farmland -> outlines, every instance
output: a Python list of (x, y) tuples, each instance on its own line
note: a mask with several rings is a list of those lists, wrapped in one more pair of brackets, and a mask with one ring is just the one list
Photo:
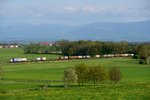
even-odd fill
[[(62, 81), (57, 83), (55, 82), (48, 83), (32, 82), (21, 82), (10, 80), (1, 80), (0, 83), (0, 99), (4, 100), (7, 99), (12, 99), (10, 100), (16, 99), (20, 100), (21, 99), (30, 99), (28, 100), (36, 99), (34, 100), (40, 99), (38, 100), (45, 99), (69, 99), (67, 100), (74, 99), (72, 100), (79, 99), (90, 99), (88, 100), (95, 99), (97, 100), (102, 99), (111, 99), (115, 100), (118, 99), (139, 100), (143, 99), (146, 100), (150, 98), (150, 66), (148, 65), (139, 65), (137, 59), (127, 58), (106, 58), (79, 60), (62, 61), (52, 62), (36, 62), (18, 63), (10, 64), (6, 62), (8, 62), (10, 58), (17, 57), (26, 57), (29, 59), (33, 59), (37, 57), (42, 56), (46, 57), (50, 59), (56, 58), (59, 56), (57, 55), (35, 54), (24, 54), (22, 49), (21, 48), (13, 49), (0, 49), (0, 58), (1, 66), (3, 71), (2, 76), (2, 78), (7, 79), (13, 79), (32, 80), (62, 80), (64, 68), (69, 67), (75, 67), (73, 66), (80, 63), (84, 63), (90, 66), (91, 65), (102, 65), (108, 70), (112, 67), (116, 66), (120, 68), (123, 77), (121, 81), (120, 82), (116, 84), (112, 84), (108, 81), (104, 81), (103, 83), (96, 85), (98, 86), (92, 86), (94, 85), (89, 82), (84, 84), (86, 85), (82, 87), (78, 87), (76, 83), (72, 85), (69, 89), (64, 89)], [(48, 88), (44, 89), (43, 88), (44, 84), (48, 85)]]
[(24, 54), (24, 52), (22, 48), (8, 48), (10, 49), (6, 48), (0, 48), (0, 63), (5, 63), (10, 62), (8, 61), (12, 58), (18, 58), (16, 57), (24, 58), (28, 58), (28, 60), (33, 60), (37, 57), (47, 57), (49, 59), (54, 59), (59, 57), (57, 55), (53, 55), (39, 54)]

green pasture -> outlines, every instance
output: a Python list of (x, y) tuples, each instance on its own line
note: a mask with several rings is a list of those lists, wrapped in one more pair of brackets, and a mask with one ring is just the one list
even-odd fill
[[(62, 86), (56, 86), (51, 87), (50, 85), (47, 89), (41, 89), (39, 85), (33, 85), (23, 84), (22, 86), (19, 84), (13, 84), (1, 85), (5, 87), (1, 93), (0, 91), (0, 99), (3, 100), (149, 100), (150, 98), (150, 93), (149, 88), (150, 90), (150, 84), (147, 83), (143, 84), (132, 83), (130, 84), (122, 83), (124, 84), (115, 84), (117, 85), (111, 84), (101, 84), (97, 86), (88, 85), (82, 86), (84, 87), (72, 86), (68, 89), (66, 89)], [(8, 87), (10, 88), (5, 88)]]
[(35, 58), (40, 57), (47, 57), (47, 59), (54, 59), (58, 58), (58, 55), (46, 54), (24, 54), (24, 52), (22, 48), (0, 48), (0, 63), (8, 63), (11, 58), (27, 58), (29, 60), (35, 60)]
[[(0, 65), (2, 69), (2, 73), (1, 77), (4, 78), (9, 79), (13, 79), (36, 80), (62, 80), (63, 76), (63, 72), (66, 67), (75, 67), (73, 66), (80, 63), (84, 63), (89, 66), (94, 65), (100, 65), (106, 68), (107, 71), (112, 67), (116, 66), (119, 67), (122, 73), (122, 79), (119, 83), (115, 84), (111, 84), (108, 80), (103, 83), (99, 84), (97, 85), (99, 86), (92, 86), (94, 85), (90, 82), (84, 84), (86, 85), (82, 87), (77, 86), (77, 84), (73, 84), (68, 90), (63, 87), (63, 83), (57, 83), (45, 84), (49, 87), (46, 89), (41, 88), (41, 85), (46, 85), (43, 83), (44, 84), (32, 82), (21, 82), (0, 80), (0, 100), (55, 100), (61, 100), (59, 99), (67, 100), (71, 100), (69, 99), (76, 100), (110, 100), (108, 99), (115, 100), (149, 100), (150, 98), (150, 65), (142, 65), (138, 64), (138, 60), (137, 59), (127, 58), (106, 58), (92, 59), (72, 60), (68, 61), (46, 62), (34, 62), (18, 63), (14, 63), (10, 64), (5, 62), (10, 58), (17, 56), (16, 57), (20, 56), (30, 58), (37, 57), (33, 54), (27, 55), (23, 53), (22, 49), (0, 49), (0, 55), (3, 59), (1, 64)], [(45, 57), (53, 58), (57, 57), (57, 55), (45, 55)]]
[(107, 70), (112, 67), (116, 66), (119, 67), (122, 73), (123, 79), (122, 77), (122, 82), (150, 82), (150, 66), (148, 65), (139, 65), (137, 60), (130, 58), (99, 58), (101, 59), (96, 59), (78, 60), (63, 61), (51, 62), (39, 62), (29, 63), (31, 62), (25, 63), (9, 64), (1, 65), (3, 70), (3, 74), (2, 77), (4, 78), (8, 78), (27, 79), (33, 79), (52, 80), (62, 80), (64, 68), (69, 67), (75, 67), (73, 66), (79, 63), (84, 63), (88, 65), (88, 66), (95, 65), (101, 65), (105, 67), (106, 67)]

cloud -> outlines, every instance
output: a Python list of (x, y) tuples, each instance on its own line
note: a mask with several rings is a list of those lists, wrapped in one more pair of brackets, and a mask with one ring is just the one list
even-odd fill
[(78, 7), (72, 6), (69, 6), (65, 7), (65, 10), (72, 13), (78, 11), (79, 10)]
[(91, 12), (94, 13), (99, 11), (97, 11), (98, 9), (96, 7), (92, 6), (87, 6), (83, 8), (83, 11), (87, 12)]
[(7, 12), (2, 10), (0, 10), (0, 16), (4, 16), (7, 15)]
[(43, 17), (44, 15), (42, 12), (34, 10), (28, 9), (27, 11), (27, 15), (33, 17)]
[(64, 8), (65, 10), (65, 11), (73, 13), (77, 12), (80, 13), (84, 12), (87, 13), (94, 13), (98, 12), (98, 10), (96, 6), (68, 6)]

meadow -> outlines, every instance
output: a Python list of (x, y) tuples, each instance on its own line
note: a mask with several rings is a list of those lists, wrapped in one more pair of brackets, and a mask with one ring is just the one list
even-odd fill
[(54, 59), (58, 58), (58, 55), (46, 54), (24, 54), (24, 50), (21, 48), (0, 48), (0, 63), (8, 63), (10, 59), (15, 58), (27, 58), (29, 60), (35, 60), (35, 58), (40, 57), (47, 57), (47, 59)]
[[(50, 59), (59, 57), (57, 56), (59, 55), (29, 54), (24, 54), (22, 48), (17, 48), (19, 49), (0, 49), (1, 64), (0, 65), (2, 69), (2, 73), (1, 77), (5, 79), (11, 79), (34, 80), (62, 80), (63, 76), (63, 72), (66, 67), (75, 67), (73, 66), (80, 63), (84, 63), (89, 66), (94, 65), (100, 65), (104, 66), (107, 70), (107, 71), (112, 67), (116, 66), (119, 67), (122, 73), (122, 79), (119, 83), (115, 84), (110, 84), (112, 83), (108, 80), (95, 86), (90, 82), (84, 83), (86, 84), (82, 87), (83, 86), (79, 87), (76, 83), (72, 85), (69, 89), (65, 89), (62, 82), (43, 83), (37, 82), (19, 82), (11, 80), (0, 80), (0, 100), (23, 100), (21, 99), (28, 100), (57, 100), (61, 99), (70, 100), (70, 99), (75, 100), (102, 100), (106, 99), (117, 100), (149, 100), (150, 98), (150, 66), (148, 65), (142, 65), (138, 64), (138, 60), (137, 59), (129, 58), (104, 58), (94, 59), (72, 60), (68, 61), (46, 62), (38, 62), (16, 63), (12, 63), (14, 64), (7, 63), (8, 60), (13, 57), (26, 57), (30, 59), (42, 56), (48, 57)], [(42, 88), (47, 85), (47, 88)]]

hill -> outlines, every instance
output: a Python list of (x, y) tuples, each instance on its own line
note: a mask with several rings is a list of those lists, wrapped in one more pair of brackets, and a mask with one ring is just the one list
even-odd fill
[(82, 39), (87, 40), (95, 40), (114, 41), (149, 41), (150, 33), (150, 21), (145, 21), (141, 22), (137, 22), (121, 23), (105, 22), (95, 23), (83, 25), (70, 26), (51, 24), (43, 24), (39, 25), (25, 24), (19, 24), (11, 25), (3, 27), (0, 27), (0, 39), (3, 40), (9, 40), (26, 39), (30, 40), (35, 39), (41, 39), (45, 40), (45, 39), (53, 41), (56, 40), (64, 39), (73, 40), (78, 40)]

